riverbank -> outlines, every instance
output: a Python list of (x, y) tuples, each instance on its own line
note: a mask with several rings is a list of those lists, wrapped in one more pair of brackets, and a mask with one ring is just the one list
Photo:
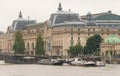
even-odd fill
[[(43, 64), (45, 63), (41, 61), (45, 60), (49, 61), (51, 59), (58, 59), (56, 58), (63, 60), (63, 61), (71, 59), (72, 58), (66, 59), (65, 58), (58, 56), (49, 57), (47, 56), (36, 56), (22, 55), (0, 55), (0, 60), (6, 61), (4, 62), (7, 63), (20, 64), (37, 64), (42, 63)], [(107, 59), (104, 58), (104, 59), (101, 60), (105, 62), (103, 63), (114, 64), (120, 64), (120, 58), (113, 59), (115, 58), (109, 59), (111, 58)], [(92, 56), (90, 57), (81, 57), (82, 59), (89, 60), (89, 58), (92, 58), (93, 61), (100, 60), (98, 59), (102, 57), (99, 56), (95, 57), (97, 56)], [(47, 61), (46, 63), (48, 63)]]

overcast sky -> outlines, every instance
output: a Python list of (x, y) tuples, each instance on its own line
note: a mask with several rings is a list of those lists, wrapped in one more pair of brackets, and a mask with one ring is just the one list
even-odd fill
[(63, 10), (68, 11), (69, 7), (73, 13), (74, 12), (81, 14), (79, 15), (84, 15), (88, 12), (91, 12), (93, 15), (94, 13), (107, 12), (109, 10), (111, 10), (113, 13), (118, 14), (120, 15), (120, 0), (0, 0), (0, 31), (6, 31), (8, 26), (12, 24), (12, 21), (18, 18), (19, 11), (21, 10), (24, 18), (27, 18), (29, 15), (31, 19), (36, 19), (38, 23), (39, 22), (42, 22), (49, 19), (51, 13), (53, 13), (57, 11), (58, 6), (59, 2), (61, 2)]

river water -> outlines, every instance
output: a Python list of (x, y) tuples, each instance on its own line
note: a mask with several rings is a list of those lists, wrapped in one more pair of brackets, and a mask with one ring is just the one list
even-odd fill
[(57, 66), (43, 65), (39, 65), (31, 64), (33, 65), (25, 64), (21, 65), (11, 64), (1, 64), (0, 67), (0, 76), (120, 76), (120, 65), (114, 64), (109, 64), (104, 67), (88, 67), (72, 66)]

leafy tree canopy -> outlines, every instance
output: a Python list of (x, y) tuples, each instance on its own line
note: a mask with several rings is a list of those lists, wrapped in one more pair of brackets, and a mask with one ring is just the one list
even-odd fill
[(100, 45), (100, 44), (102, 40), (101, 36), (97, 34), (95, 34), (95, 35), (89, 38), (88, 39), (86, 43), (86, 46), (84, 48), (84, 53), (87, 54), (92, 54), (96, 52), (97, 51), (99, 51)]
[(70, 46), (69, 50), (68, 51), (69, 55), (72, 56), (77, 56), (81, 54), (82, 54), (82, 46), (80, 45), (76, 45), (74, 46)]
[(16, 54), (24, 54), (25, 48), (25, 43), (24, 42), (22, 33), (19, 31), (18, 30), (15, 34), (15, 41), (13, 46), (13, 50), (14, 50)]
[(35, 51), (36, 49), (36, 54), (40, 55), (44, 54), (44, 43), (42, 38), (40, 34), (37, 36), (36, 42), (36, 46)]

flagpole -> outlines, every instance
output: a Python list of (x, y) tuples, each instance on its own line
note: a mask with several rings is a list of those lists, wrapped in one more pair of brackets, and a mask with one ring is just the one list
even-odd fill
[(114, 36), (114, 31), (115, 29), (113, 24), (112, 27), (112, 32)]

